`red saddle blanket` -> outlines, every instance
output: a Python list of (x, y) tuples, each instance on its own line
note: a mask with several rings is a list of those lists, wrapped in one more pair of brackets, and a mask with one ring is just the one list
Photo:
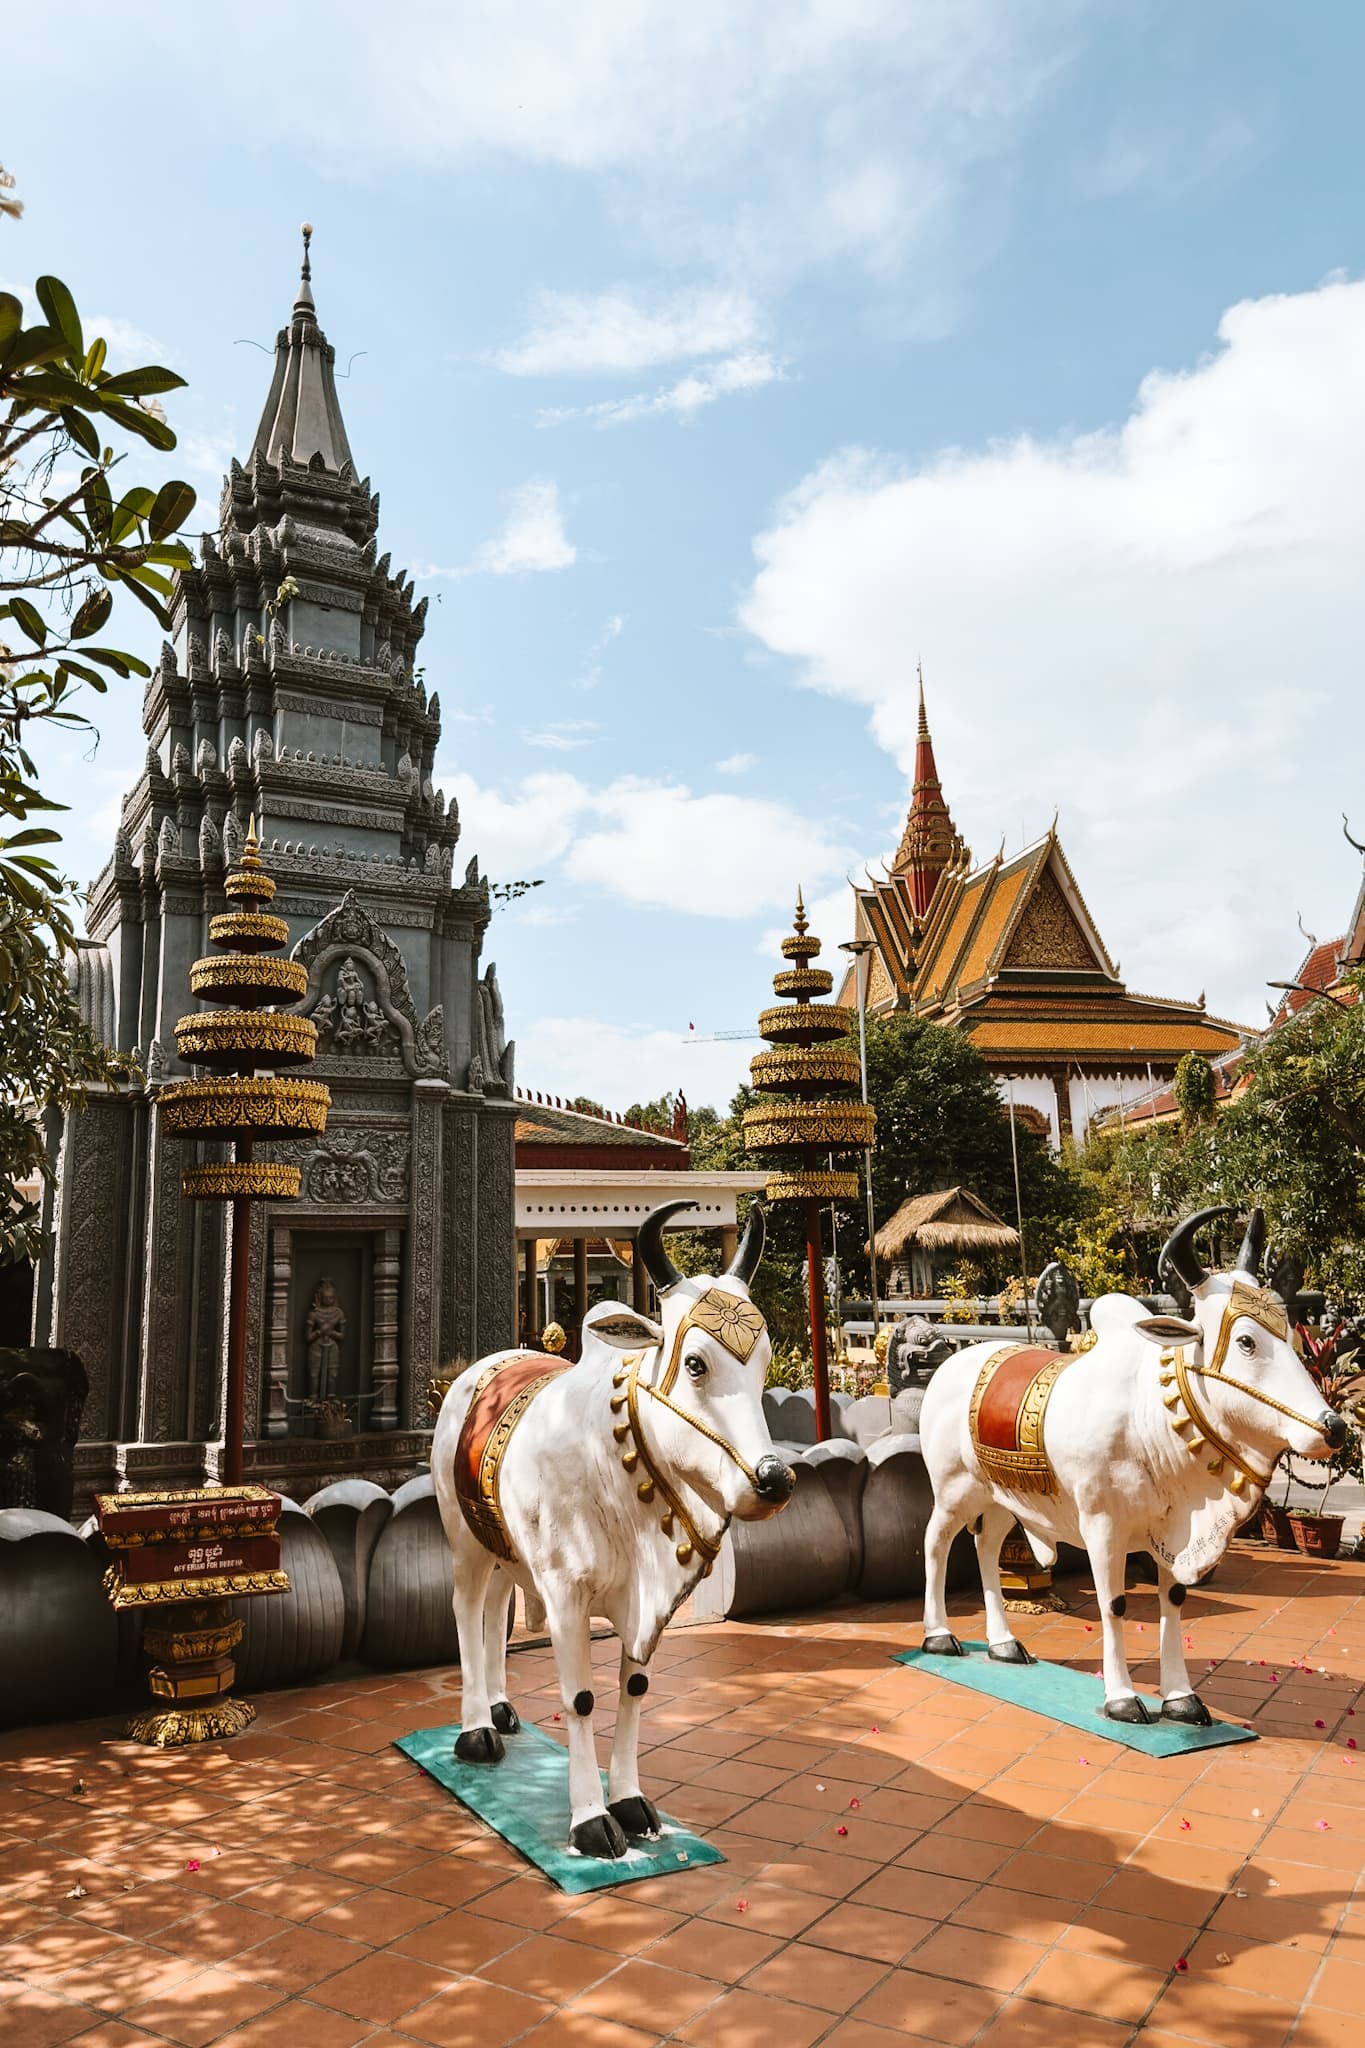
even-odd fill
[(1056, 1482), (1043, 1442), (1043, 1426), (1048, 1400), (1061, 1372), (1076, 1362), (1073, 1355), (1030, 1346), (1005, 1346), (993, 1353), (981, 1366), (972, 1396), (970, 1422), (972, 1441), (984, 1476), (1000, 1486), (1019, 1492), (1055, 1494)]
[(499, 1490), (501, 1461), (514, 1429), (537, 1392), (570, 1367), (569, 1362), (557, 1360), (543, 1353), (523, 1353), (488, 1366), (476, 1382), (457, 1442), (455, 1458), (456, 1494), (468, 1525), (478, 1541), (497, 1556), (509, 1560), (515, 1555), (501, 1513)]

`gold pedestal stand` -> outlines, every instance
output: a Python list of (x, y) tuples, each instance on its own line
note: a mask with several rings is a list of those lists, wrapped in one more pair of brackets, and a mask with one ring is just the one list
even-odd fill
[(244, 1622), (231, 1614), (226, 1600), (210, 1600), (170, 1606), (143, 1630), (143, 1648), (153, 1660), (147, 1681), (154, 1700), (167, 1702), (134, 1714), (125, 1731), (130, 1739), (161, 1748), (181, 1746), (237, 1735), (253, 1722), (257, 1711), (248, 1701), (227, 1697), (235, 1680), (234, 1652), (242, 1640)]
[(1038, 1564), (1021, 1526), (1017, 1522), (1004, 1542), (1000, 1552), (1001, 1581), (1006, 1612), (1037, 1615), (1068, 1611), (1064, 1600), (1054, 1591), (1051, 1568)]

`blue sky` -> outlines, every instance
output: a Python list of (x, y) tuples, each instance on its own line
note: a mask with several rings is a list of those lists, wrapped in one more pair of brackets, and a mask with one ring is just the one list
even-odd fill
[[(0, 282), (54, 270), (131, 351), (141, 335), (190, 380), (173, 407), (183, 469), (213, 512), (224, 462), (249, 444), (269, 377), (264, 355), (291, 303), (301, 218), (312, 220), (318, 314), (351, 376), (340, 386), (352, 447), (383, 496), (381, 541), (432, 596), (424, 666), (446, 715), (441, 774), (488, 873), (546, 879), (491, 932), (526, 1085), (626, 1103), (669, 1086), (723, 1101), (753, 1048), (681, 1042), (755, 1016), (798, 881), (830, 950), (849, 926), (847, 875), (894, 847), (906, 798), (918, 657), (953, 816), (980, 858), (1059, 823), (1083, 892), (1130, 985), (1257, 1022), (1267, 981), (1298, 962), (1298, 916), (1323, 937), (1344, 923), (1359, 875), (1339, 825), (1359, 797), (1365, 442), (1365, 162), (1355, 91), (1365, 63), (1365, 17), (1357, 6), (900, 0), (466, 5), (240, 5), (209, 35), (210, 11), (77, 5), (61, 17), (79, 53), (61, 93), (8, 107), (1, 153), (27, 204), (23, 224), (0, 233)], [(134, 696), (103, 704), (98, 758), (53, 761), (74, 800), (69, 862), (82, 877), (99, 868), (143, 747)], [(50, 24), (33, 12), (6, 35), (17, 69), (50, 61)]]

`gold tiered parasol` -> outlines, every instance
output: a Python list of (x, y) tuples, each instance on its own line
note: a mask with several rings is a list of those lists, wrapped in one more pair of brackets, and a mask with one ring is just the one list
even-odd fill
[(861, 1101), (829, 1099), (829, 1090), (855, 1090), (861, 1081), (858, 1057), (849, 1047), (833, 1044), (851, 1031), (853, 1013), (845, 1006), (821, 1000), (832, 992), (833, 975), (809, 964), (821, 951), (821, 941), (810, 933), (799, 888), (792, 934), (782, 940), (783, 956), (794, 964), (774, 976), (774, 993), (786, 1000), (760, 1013), (759, 1031), (772, 1048), (751, 1060), (751, 1078), (756, 1091), (781, 1098), (746, 1110), (743, 1121), (747, 1151), (779, 1156), (769, 1169), (766, 1190), (769, 1201), (803, 1201), (805, 1205), (812, 1346), (818, 1435), (823, 1439), (831, 1433), (820, 1214), (822, 1203), (858, 1197), (858, 1174), (831, 1166), (830, 1153), (866, 1150), (872, 1145), (876, 1111)]
[(210, 921), (210, 940), (223, 954), (199, 959), (191, 966), (191, 991), (203, 1000), (232, 1005), (179, 1020), (175, 1031), (181, 1060), (210, 1074), (165, 1085), (159, 1104), (168, 1131), (183, 1139), (233, 1143), (234, 1159), (187, 1166), (181, 1179), (185, 1196), (233, 1202), (224, 1481), (233, 1485), (242, 1479), (247, 1293), (252, 1199), (296, 1199), (301, 1188), (299, 1167), (253, 1157), (256, 1142), (319, 1134), (325, 1129), (331, 1094), (324, 1084), (277, 1072), (314, 1059), (317, 1033), (312, 1021), (275, 1007), (296, 1001), (307, 992), (308, 972), (303, 963), (267, 957), (288, 944), (288, 923), (264, 909), (275, 896), (275, 883), (262, 866), (253, 819), (239, 864), (226, 875), (225, 891), (233, 907)]

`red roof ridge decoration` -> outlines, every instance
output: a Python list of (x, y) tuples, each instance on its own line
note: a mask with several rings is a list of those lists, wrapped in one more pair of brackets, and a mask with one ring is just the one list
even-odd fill
[(943, 795), (927, 721), (921, 663), (918, 668), (919, 697), (918, 726), (912, 798), (901, 840), (890, 869), (892, 874), (903, 878), (916, 918), (926, 916), (942, 873), (966, 850), (953, 822)]

